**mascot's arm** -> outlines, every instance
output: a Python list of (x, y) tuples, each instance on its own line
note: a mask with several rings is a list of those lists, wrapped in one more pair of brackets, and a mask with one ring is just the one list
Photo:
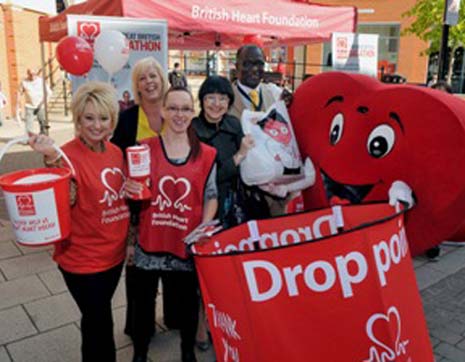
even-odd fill
[(315, 169), (313, 164), (310, 158), (306, 158), (303, 169), (304, 169), (304, 178), (288, 184), (280, 184), (276, 185), (271, 183), (259, 186), (261, 189), (267, 192), (280, 197), (286, 197), (290, 193), (299, 191), (311, 186), (315, 183)]
[(391, 206), (395, 206), (397, 202), (403, 202), (408, 204), (408, 209), (414, 206), (415, 202), (412, 190), (405, 182), (397, 180), (393, 182), (389, 190), (389, 203)]

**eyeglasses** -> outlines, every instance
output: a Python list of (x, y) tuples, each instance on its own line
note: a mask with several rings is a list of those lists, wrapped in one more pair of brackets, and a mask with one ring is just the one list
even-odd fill
[(229, 97), (225, 95), (214, 95), (210, 94), (205, 96), (204, 99), (205, 102), (211, 104), (219, 103), (224, 105), (229, 103)]
[(173, 114), (180, 113), (183, 115), (187, 115), (191, 114), (194, 110), (192, 108), (184, 107), (180, 108), (171, 106), (169, 106), (166, 108), (169, 113)]

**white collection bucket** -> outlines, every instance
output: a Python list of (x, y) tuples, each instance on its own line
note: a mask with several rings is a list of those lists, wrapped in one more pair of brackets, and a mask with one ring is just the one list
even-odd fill
[[(69, 199), (70, 179), (71, 175), (76, 173), (70, 161), (60, 148), (53, 145), (70, 166), (71, 170), (63, 168), (41, 168), (16, 171), (0, 176), (0, 187), (3, 191), (8, 212), (16, 240), (20, 244), (28, 246), (42, 246), (60, 241), (68, 237), (70, 233), (70, 204)], [(0, 162), (8, 149), (14, 144), (27, 141), (29, 137), (23, 136), (10, 140), (0, 152)]]

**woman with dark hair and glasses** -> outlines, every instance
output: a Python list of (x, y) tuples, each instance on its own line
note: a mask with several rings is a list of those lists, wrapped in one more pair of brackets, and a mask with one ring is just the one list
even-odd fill
[[(161, 113), (163, 117), (163, 131), (160, 136), (147, 139), (140, 143), (150, 146), (151, 166), (151, 199), (142, 202), (139, 224), (135, 233), (137, 237), (134, 258), (136, 284), (135, 288), (133, 333), (134, 351), (133, 362), (146, 362), (153, 324), (152, 314), (153, 300), (156, 296), (158, 281), (162, 278), (165, 314), (178, 319), (177, 324), (180, 330), (181, 342), (181, 362), (195, 362), (194, 344), (198, 320), (199, 300), (197, 292), (198, 284), (193, 261), (187, 250), (184, 240), (201, 224), (212, 220), (217, 211), (217, 193), (216, 182), (215, 149), (199, 141), (191, 125), (194, 112), (193, 96), (186, 88), (173, 88), (167, 91), (163, 99)], [(127, 180), (126, 190), (131, 193), (140, 192), (141, 184), (133, 180)]]
[(234, 102), (234, 93), (231, 84), (226, 78), (219, 76), (209, 76), (202, 84), (199, 90), (199, 98), (201, 110), (199, 116), (193, 119), (193, 126), (200, 140), (205, 143), (214, 147), (217, 151), (217, 176), (218, 198), (218, 216), (224, 227), (230, 227), (235, 225), (228, 225), (224, 217), (230, 206), (228, 200), (229, 191), (234, 188), (239, 179), (239, 165), (246, 156), (248, 151), (254, 146), (254, 141), (250, 135), (244, 136), (239, 120), (235, 117), (226, 113)]

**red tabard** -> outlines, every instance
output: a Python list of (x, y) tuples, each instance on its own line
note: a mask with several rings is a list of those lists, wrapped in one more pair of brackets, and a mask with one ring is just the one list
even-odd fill
[(122, 191), (125, 178), (123, 173), (124, 165), (123, 155), (119, 148), (109, 142), (105, 142), (106, 152), (98, 153), (91, 151), (77, 138), (63, 146), (64, 151), (71, 161), (76, 171), (75, 180), (77, 184), (77, 197), (75, 205), (71, 208), (71, 235), (69, 239), (57, 244), (55, 248), (54, 259), (64, 270), (74, 273), (94, 273), (107, 270), (122, 262), (125, 256), (125, 239), (127, 234), (129, 221), (129, 211)]
[(149, 145), (151, 152), (151, 185), (152, 199), (142, 210), (140, 224), (140, 245), (145, 252), (167, 252), (184, 259), (187, 258), (186, 248), (182, 239), (201, 223), (203, 207), (204, 190), (210, 172), (213, 166), (217, 150), (202, 143), (198, 157), (194, 161), (190, 155), (186, 162), (181, 164), (173, 164), (168, 160), (162, 142), (162, 138), (154, 137), (142, 142)]

